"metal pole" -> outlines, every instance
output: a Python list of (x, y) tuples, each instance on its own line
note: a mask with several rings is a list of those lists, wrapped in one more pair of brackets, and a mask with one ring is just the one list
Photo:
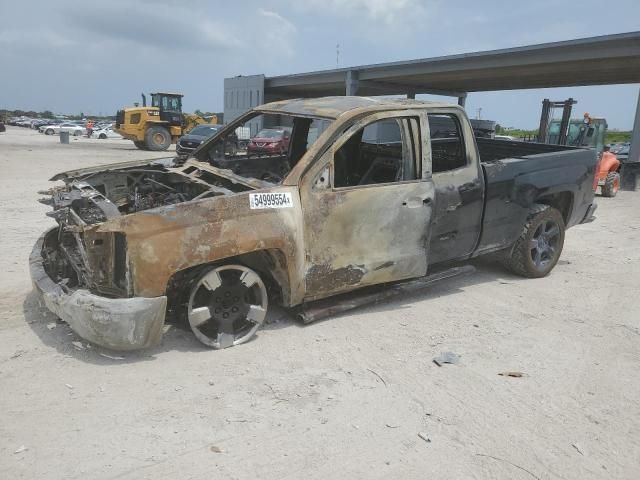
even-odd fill
[(628, 159), (622, 167), (621, 189), (628, 190), (634, 191), (637, 187), (638, 174), (640, 174), (640, 89), (639, 91), (635, 117), (633, 130), (631, 138), (631, 144)]
[(537, 142), (542, 143), (546, 143), (546, 140), (548, 131), (550, 110), (551, 109), (550, 104), (551, 104), (550, 100), (545, 98), (542, 102), (542, 109), (538, 131)]
[(346, 86), (345, 90), (347, 96), (357, 95), (359, 85), (358, 78), (358, 72), (354, 70), (350, 70), (346, 72), (345, 86)]
[(566, 145), (568, 137), (568, 131), (570, 123), (571, 116), (572, 110), (572, 106), (576, 103), (572, 98), (568, 98), (563, 104), (563, 113), (561, 121), (559, 138), (558, 139), (558, 145)]
[(465, 94), (458, 97), (458, 105), (464, 108), (465, 107), (467, 94), (465, 92)]

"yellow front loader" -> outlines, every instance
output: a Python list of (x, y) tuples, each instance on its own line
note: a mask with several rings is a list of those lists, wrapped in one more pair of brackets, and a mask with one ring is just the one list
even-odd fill
[(217, 124), (217, 116), (205, 118), (192, 114), (182, 113), (182, 94), (159, 92), (151, 94), (152, 103), (150, 107), (146, 105), (146, 95), (142, 95), (142, 107), (137, 104), (133, 107), (126, 108), (117, 112), (114, 130), (125, 138), (132, 140), (137, 148), (145, 150), (159, 151), (166, 150), (171, 144), (175, 144), (179, 137), (189, 132), (194, 126), (206, 123)]

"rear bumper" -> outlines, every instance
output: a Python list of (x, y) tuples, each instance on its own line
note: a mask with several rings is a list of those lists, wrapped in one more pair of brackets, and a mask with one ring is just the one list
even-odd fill
[(34, 246), (29, 259), (31, 277), (35, 288), (39, 293), (48, 309), (67, 323), (81, 337), (90, 342), (110, 349), (123, 351), (147, 348), (159, 344), (162, 336), (167, 302), (167, 296), (148, 298), (141, 297), (123, 298), (108, 298), (93, 294), (84, 288), (67, 292), (50, 278), (45, 269), (42, 254), (42, 250), (46, 236), (55, 233), (58, 229), (53, 229), (42, 235)]
[(592, 203), (588, 208), (586, 213), (584, 217), (580, 223), (582, 224), (587, 223), (593, 222), (596, 218), (594, 214), (597, 208), (597, 204), (596, 203)]

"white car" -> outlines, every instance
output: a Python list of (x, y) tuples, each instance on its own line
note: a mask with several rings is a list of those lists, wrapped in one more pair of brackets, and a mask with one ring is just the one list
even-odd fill
[(100, 139), (115, 138), (123, 138), (121, 135), (115, 132), (110, 128), (103, 128), (105, 129), (94, 130), (92, 136), (93, 137)]
[(67, 132), (75, 136), (78, 136), (86, 134), (86, 129), (83, 127), (76, 124), (70, 123), (63, 123), (59, 125), (49, 125), (41, 127), (39, 130), (47, 135), (59, 134), (61, 132)]

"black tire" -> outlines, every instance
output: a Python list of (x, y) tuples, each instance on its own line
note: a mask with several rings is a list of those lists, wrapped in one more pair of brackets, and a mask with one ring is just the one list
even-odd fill
[(532, 208), (521, 234), (507, 254), (504, 263), (515, 274), (529, 278), (538, 278), (546, 276), (555, 266), (561, 255), (565, 236), (565, 224), (561, 213), (556, 209), (547, 205), (537, 204)]
[(98, 138), (101, 139), (107, 139), (107, 135), (103, 133), (101, 134), (100, 134)]
[(82, 135), (82, 131), (80, 130), (76, 130), (73, 132), (73, 136), (80, 136)]
[(133, 141), (134, 144), (138, 149), (143, 150), (148, 150), (144, 141)]
[(155, 151), (163, 151), (168, 149), (171, 144), (171, 136), (169, 132), (166, 128), (158, 126), (154, 126), (149, 128), (148, 128), (145, 134), (145, 145), (148, 150)]
[(54, 130), (52, 129), (46, 129), (45, 132), (46, 135), (52, 135), (54, 134)]
[(601, 193), (603, 197), (615, 197), (618, 192), (620, 184), (620, 174), (616, 172), (609, 172), (606, 177), (604, 185), (601, 188)]

